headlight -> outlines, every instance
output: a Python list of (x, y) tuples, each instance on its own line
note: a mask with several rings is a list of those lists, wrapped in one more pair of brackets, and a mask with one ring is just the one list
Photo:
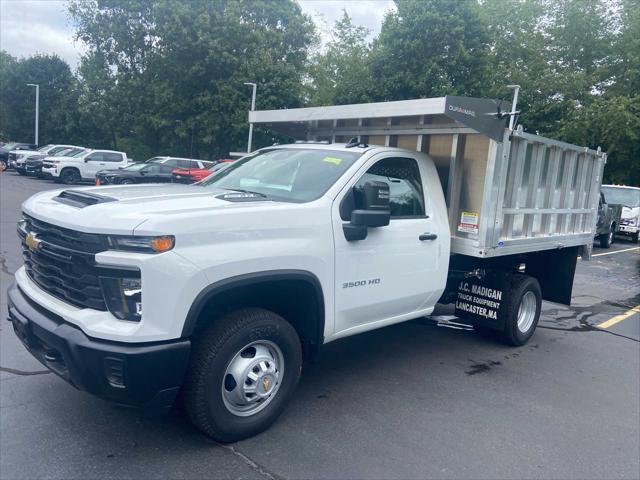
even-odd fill
[(100, 277), (103, 294), (107, 307), (112, 314), (121, 320), (140, 321), (142, 313), (142, 287), (141, 278), (137, 277), (112, 278), (110, 277)]
[(108, 240), (110, 248), (117, 250), (131, 251), (145, 253), (160, 253), (168, 251), (174, 247), (175, 241), (175, 237), (171, 235), (165, 235), (163, 236), (109, 236)]

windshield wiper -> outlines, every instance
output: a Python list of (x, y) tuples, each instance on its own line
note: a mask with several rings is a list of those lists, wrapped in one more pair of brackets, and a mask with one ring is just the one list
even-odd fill
[(269, 197), (267, 195), (262, 193), (248, 190), (244, 189), (239, 189), (223, 188), (226, 190), (256, 195), (261, 197), (265, 198)]

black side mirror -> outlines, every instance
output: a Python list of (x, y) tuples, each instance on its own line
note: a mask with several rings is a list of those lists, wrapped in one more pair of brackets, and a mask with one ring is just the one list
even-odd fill
[(390, 210), (389, 206), (390, 192), (390, 186), (385, 182), (373, 181), (365, 183), (364, 187), (359, 189), (354, 187), (352, 193), (355, 205), (363, 208), (356, 208), (351, 211), (350, 219), (350, 223), (344, 224), (343, 229), (347, 241), (362, 240), (366, 238), (369, 227), (378, 227), (387, 226), (390, 221)]

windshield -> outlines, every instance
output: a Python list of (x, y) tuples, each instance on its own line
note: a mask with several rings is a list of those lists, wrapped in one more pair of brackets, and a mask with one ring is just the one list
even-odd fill
[(264, 150), (252, 156), (244, 157), (201, 182), (202, 186), (259, 193), (274, 200), (296, 202), (307, 202), (319, 198), (355, 161), (362, 154), (354, 152), (335, 151), (320, 149), (283, 149)]
[(145, 159), (145, 163), (160, 162), (161, 162), (166, 159), (164, 158), (166, 157), (153, 157), (146, 160)]
[(51, 144), (47, 144), (49, 145), (46, 145), (37, 149), (37, 151), (44, 152), (51, 148), (53, 145)]
[(6, 150), (13, 150), (13, 148), (18, 144), (16, 143), (8, 143), (3, 146)]
[(140, 163), (136, 164), (130, 165), (129, 166), (122, 168), (122, 170), (133, 171), (138, 171), (143, 169), (149, 166), (145, 163)]
[(81, 150), (78, 152), (70, 155), (66, 155), (75, 158), (80, 157), (86, 153), (88, 153), (88, 151), (86, 150)]
[(620, 187), (602, 187), (602, 191), (604, 194), (606, 202), (610, 204), (619, 204), (630, 207), (640, 207), (640, 189), (636, 188)]
[(84, 152), (85, 150), (81, 148), (69, 148), (58, 153), (59, 156), (63, 156), (72, 157)]

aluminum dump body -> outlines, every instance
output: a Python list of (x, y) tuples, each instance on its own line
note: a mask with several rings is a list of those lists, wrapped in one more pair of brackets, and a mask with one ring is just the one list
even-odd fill
[(486, 99), (447, 96), (439, 98), (377, 103), (250, 112), (249, 119), (252, 124), (280, 132), (299, 140), (345, 142), (357, 136), (362, 142), (424, 152), (434, 160), (446, 198), (452, 239), (452, 252), (481, 258), (584, 245), (584, 255), (590, 255), (596, 225), (598, 200), (606, 154), (593, 150), (523, 132), (521, 128), (512, 131), (507, 127), (510, 104)]

